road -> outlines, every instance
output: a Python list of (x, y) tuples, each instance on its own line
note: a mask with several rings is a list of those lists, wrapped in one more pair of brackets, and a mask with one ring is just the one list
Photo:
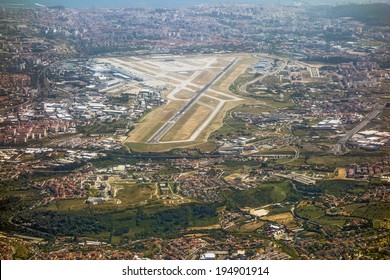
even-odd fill
[(299, 61), (295, 62), (299, 65), (306, 67), (309, 72), (311, 77), (314, 78), (319, 78), (321, 77), (319, 72), (319, 68), (315, 66), (311, 65), (310, 64)]
[(254, 79), (246, 82), (240, 86), (239, 87), (239, 91), (242, 93), (249, 94), (247, 91), (247, 86), (248, 88), (249, 84), (252, 84), (263, 79), (267, 77), (275, 74), (283, 70), (287, 65), (287, 61), (284, 61), (281, 66), (280, 66), (275, 70), (264, 75), (257, 77)]
[(298, 148), (293, 148), (293, 149), (295, 153), (294, 157), (291, 159), (287, 161), (283, 162), (283, 164), (289, 163), (294, 161), (298, 159), (300, 154), (300, 152)]
[(370, 121), (376, 117), (383, 111), (386, 106), (386, 104), (377, 104), (374, 109), (374, 110), (369, 113), (359, 124), (349, 131), (333, 146), (332, 150), (335, 155), (343, 155), (349, 152), (345, 145), (348, 140), (355, 134), (366, 126)]
[(274, 173), (273, 175), (279, 177), (290, 180), (295, 181), (302, 184), (307, 185), (315, 185), (316, 181), (310, 177), (307, 176), (302, 174), (297, 173), (285, 174), (278, 173)]
[(205, 92), (213, 86), (222, 76), (225, 73), (237, 62), (234, 59), (230, 64), (225, 67), (219, 74), (214, 77), (212, 81), (211, 81), (195, 94), (195, 96), (190, 99), (188, 103), (187, 103), (168, 121), (154, 134), (151, 137), (146, 143), (153, 144), (158, 144), (163, 137), (187, 112), (194, 104), (198, 102)]

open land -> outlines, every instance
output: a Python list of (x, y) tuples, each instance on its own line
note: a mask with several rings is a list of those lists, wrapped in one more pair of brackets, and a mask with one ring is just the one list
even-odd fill
[[(204, 13), (204, 8), (166, 9), (20, 9), (0, 11), (3, 20), (0, 71), (0, 150), (0, 254), (3, 259), (80, 259), (85, 258), (130, 259), (139, 258), (162, 259), (199, 259), (203, 254), (216, 251), (216, 259), (389, 259), (390, 214), (390, 118), (388, 29), (374, 25), (371, 15), (390, 9), (382, 7), (376, 12), (366, 11), (371, 19), (367, 25), (346, 14), (328, 17), (322, 7), (313, 18), (314, 7), (278, 5), (277, 11), (265, 6), (260, 8), (237, 5), (208, 7), (210, 13)], [(389, 26), (387, 12), (384, 17)]]
[(255, 59), (249, 55), (240, 55), (233, 56), (229, 55), (197, 56), (184, 57), (180, 56), (166, 57), (150, 57), (140, 60), (133, 58), (109, 58), (99, 59), (104, 63), (109, 64), (111, 68), (118, 69), (121, 73), (137, 75), (143, 78), (146, 83), (169, 90), (162, 95), (167, 99), (167, 103), (149, 113), (138, 122), (126, 141), (127, 146), (137, 149), (152, 145), (157, 145), (153, 150), (165, 150), (164, 144), (173, 144), (177, 147), (185, 147), (206, 141), (209, 134), (221, 125), (221, 120), (227, 110), (246, 102), (243, 98), (233, 95), (229, 90), (229, 86)]

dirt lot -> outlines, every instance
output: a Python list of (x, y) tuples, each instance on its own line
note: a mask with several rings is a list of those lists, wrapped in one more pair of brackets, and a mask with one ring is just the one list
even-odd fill
[(284, 225), (291, 230), (294, 229), (299, 228), (299, 226), (295, 220), (293, 216), (290, 212), (286, 212), (286, 213), (277, 214), (269, 216), (265, 216), (261, 218), (264, 220), (266, 220), (276, 222), (280, 224)]
[(224, 176), (224, 180), (228, 181), (232, 181), (236, 179), (237, 178), (245, 178), (249, 175), (248, 174), (238, 173), (234, 173), (229, 175), (225, 177)]

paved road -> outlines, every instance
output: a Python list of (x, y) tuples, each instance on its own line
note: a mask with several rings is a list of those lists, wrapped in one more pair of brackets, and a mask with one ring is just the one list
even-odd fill
[(154, 144), (155, 144), (159, 143), (162, 138), (185, 114), (203, 95), (204, 93), (205, 92), (215, 84), (223, 74), (227, 72), (236, 62), (236, 60), (233, 60), (230, 64), (225, 67), (214, 79), (197, 92), (194, 97), (191, 98), (187, 104), (183, 106), (179, 112), (178, 112), (167, 122), (147, 141), (147, 143)]
[(285, 162), (283, 162), (283, 164), (292, 162), (298, 159), (300, 154), (300, 152), (298, 148), (293, 148), (293, 149), (295, 153), (294, 157), (291, 159)]
[(366, 126), (370, 121), (376, 117), (383, 111), (386, 106), (386, 104), (377, 104), (372, 112), (369, 113), (359, 124), (349, 131), (333, 146), (332, 150), (335, 155), (343, 155), (349, 152), (345, 145), (348, 140), (355, 134)]
[(265, 78), (269, 76), (273, 75), (283, 70), (287, 65), (287, 61), (283, 61), (282, 65), (280, 66), (275, 70), (264, 75), (257, 77), (254, 79), (246, 82), (240, 86), (239, 87), (239, 91), (242, 93), (249, 94), (249, 92), (247, 90), (247, 89), (250, 84), (254, 84), (255, 82), (260, 81)]

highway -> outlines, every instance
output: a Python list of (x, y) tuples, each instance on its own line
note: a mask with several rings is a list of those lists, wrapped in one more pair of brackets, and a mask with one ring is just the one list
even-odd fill
[(292, 180), (305, 185), (314, 185), (316, 184), (316, 180), (312, 179), (312, 178), (302, 174), (294, 173), (294, 172), (290, 174), (286, 174), (276, 173), (274, 174), (275, 176), (280, 177), (286, 179)]
[(219, 74), (214, 77), (212, 81), (211, 81), (201, 89), (195, 93), (194, 97), (191, 98), (188, 103), (187, 103), (170, 119), (154, 134), (151, 137), (146, 143), (155, 144), (159, 143), (162, 138), (185, 114), (203, 95), (206, 91), (216, 83), (222, 75), (228, 71), (236, 62), (236, 60), (234, 60), (226, 66)]
[(369, 113), (359, 124), (349, 131), (333, 146), (332, 150), (335, 155), (342, 155), (347, 154), (348, 150), (345, 145), (348, 140), (355, 134), (366, 126), (370, 121), (376, 117), (383, 111), (386, 106), (386, 104), (377, 104), (374, 109), (374, 110)]

